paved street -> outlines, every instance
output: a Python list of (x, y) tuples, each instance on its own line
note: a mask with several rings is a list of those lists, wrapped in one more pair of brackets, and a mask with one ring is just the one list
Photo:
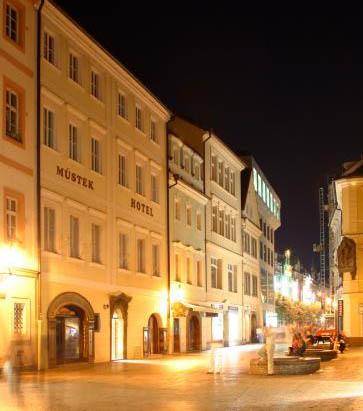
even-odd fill
[(0, 411), (17, 410), (128, 410), (293, 410), (314, 409), (325, 410), (363, 410), (363, 349), (359, 348), (351, 349), (337, 359), (322, 365), (322, 370), (314, 375), (302, 376), (252, 376), (248, 374), (248, 365), (250, 358), (255, 357), (258, 344), (221, 350), (223, 354), (223, 369), (220, 375), (208, 375), (208, 353), (184, 355), (145, 361), (135, 361), (96, 365), (91, 367), (74, 365), (40, 374), (28, 373), (22, 376), (19, 395), (10, 393), (8, 385), (2, 378), (0, 382)]

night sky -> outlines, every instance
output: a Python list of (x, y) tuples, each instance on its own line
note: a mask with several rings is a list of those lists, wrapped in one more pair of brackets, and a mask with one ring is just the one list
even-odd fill
[(176, 3), (170, 3), (163, 11), (152, 8), (144, 15), (139, 14), (143, 6), (139, 2), (139, 10), (127, 10), (110, 2), (87, 3), (87, 10), (83, 10), (85, 2), (57, 1), (61, 6), (108, 50), (113, 54), (174, 112), (192, 119), (205, 127), (211, 128), (234, 150), (247, 150), (252, 152), (260, 166), (280, 197), (282, 204), (282, 225), (277, 234), (278, 249), (292, 248), (309, 267), (312, 259), (312, 244), (319, 241), (318, 189), (329, 174), (341, 171), (341, 162), (359, 158), (363, 150), (363, 57), (361, 24), (362, 12), (354, 9), (354, 16), (345, 15), (341, 9), (335, 16), (327, 16), (324, 9), (320, 16), (302, 16), (302, 11), (289, 15), (274, 9), (263, 9), (264, 15), (259, 11), (242, 9), (226, 17), (217, 10), (185, 10)]

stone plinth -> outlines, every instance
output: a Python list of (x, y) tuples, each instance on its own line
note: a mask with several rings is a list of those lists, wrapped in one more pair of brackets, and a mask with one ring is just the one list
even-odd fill
[[(304, 357), (295, 357), (292, 356), (288, 357), (274, 357), (274, 374), (281, 375), (311, 374), (320, 369), (320, 358)], [(250, 361), (250, 373), (256, 375), (267, 375), (267, 363), (256, 358)]]

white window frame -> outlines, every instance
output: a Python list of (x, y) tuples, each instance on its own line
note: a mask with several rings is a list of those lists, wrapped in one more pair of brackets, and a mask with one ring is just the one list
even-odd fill
[(43, 107), (43, 142), (46, 146), (55, 150), (56, 148), (55, 122), (55, 112), (47, 107)]
[(91, 227), (91, 245), (92, 243), (91, 252), (91, 261), (95, 263), (101, 264), (102, 261), (101, 256), (101, 242), (102, 232), (101, 225), (92, 222)]
[(6, 208), (5, 212), (6, 230), (6, 240), (10, 242), (15, 241), (17, 237), (18, 217), (18, 200), (15, 198), (10, 196), (6, 196), (5, 200)]
[(78, 217), (71, 215), (70, 216), (70, 257), (75, 258), (80, 258), (80, 222)]
[(119, 153), (118, 156), (118, 184), (122, 186), (123, 187), (128, 188), (128, 156), (124, 153)]
[(78, 128), (74, 123), (70, 122), (68, 127), (69, 145), (69, 158), (77, 162), (81, 162), (80, 159), (80, 140), (78, 130)]
[(20, 125), (20, 99), (21, 97), (18, 92), (14, 90), (10, 87), (6, 87), (6, 108), (5, 106), (6, 113), (6, 127), (5, 132), (7, 137), (11, 138), (19, 142), (23, 141), (22, 140)]
[(118, 92), (117, 101), (117, 112), (118, 116), (122, 117), (123, 119), (127, 120), (128, 116), (127, 103), (127, 99), (126, 94), (119, 90)]
[(161, 272), (160, 271), (160, 244), (158, 243), (152, 243), (152, 275), (158, 277), (160, 277)]
[(142, 106), (136, 105), (135, 108), (135, 126), (139, 131), (143, 132), (143, 111), (141, 107)]
[(152, 173), (151, 176), (151, 200), (156, 203), (158, 204), (160, 200), (159, 197), (159, 176), (155, 174)]
[[(8, 2), (6, 3), (5, 14), (5, 31), (6, 37), (10, 39), (12, 41), (18, 44), (20, 43), (20, 12), (17, 7), (16, 7), (12, 4)], [(16, 13), (16, 18), (14, 19), (15, 18), (11, 15), (11, 11)], [(10, 11), (10, 14), (7, 12)], [(14, 23), (15, 25), (15, 30), (14, 27)]]
[(101, 168), (101, 144), (100, 140), (94, 137), (91, 137), (91, 170), (100, 174), (102, 173)]
[(95, 98), (99, 100), (101, 99), (101, 77), (99, 73), (96, 70), (92, 69), (91, 70), (91, 77), (90, 82), (91, 88), (90, 86), (91, 95)]
[(137, 272), (146, 274), (146, 239), (144, 238), (137, 238), (136, 243), (136, 247), (137, 267)]
[(125, 232), (120, 232), (119, 235), (119, 267), (120, 269), (129, 270), (129, 234)]
[(135, 169), (135, 189), (136, 193), (142, 196), (146, 195), (145, 194), (144, 172), (144, 167), (140, 164), (136, 164)]
[(80, 58), (78, 54), (71, 51), (69, 52), (68, 69), (68, 76), (71, 80), (80, 85), (81, 84), (80, 67)]
[(44, 209), (44, 250), (50, 252), (56, 253), (56, 213), (55, 209), (47, 206), (45, 206)]
[(159, 144), (159, 140), (158, 131), (157, 123), (155, 119), (151, 118), (150, 123), (150, 138), (154, 143)]
[(46, 61), (51, 64), (55, 66), (56, 66), (56, 45), (55, 36), (47, 30), (44, 30), (43, 35), (43, 56)]

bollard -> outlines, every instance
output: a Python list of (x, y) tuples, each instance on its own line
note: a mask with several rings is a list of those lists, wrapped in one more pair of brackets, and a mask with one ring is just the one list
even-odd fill
[(222, 363), (222, 352), (213, 344), (212, 343), (210, 352), (209, 365), (208, 374), (219, 374), (221, 373)]

